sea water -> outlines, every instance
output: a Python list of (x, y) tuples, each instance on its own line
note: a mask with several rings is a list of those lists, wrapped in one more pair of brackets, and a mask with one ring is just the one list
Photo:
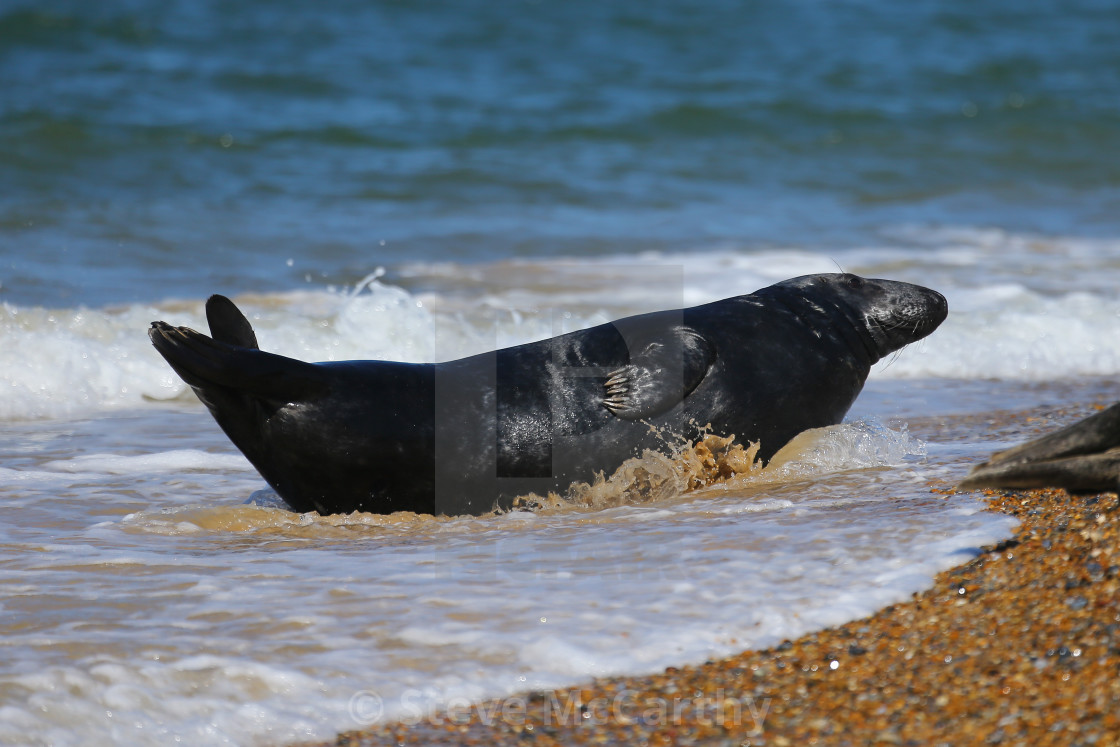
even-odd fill
[[(478, 699), (697, 662), (857, 618), (927, 587), (935, 575), (1010, 535), (1013, 521), (984, 511), (978, 495), (946, 493), (977, 459), (1113, 398), (1120, 361), (1120, 164), (1106, 156), (1120, 144), (1120, 29), (1111, 3), (834, 3), (659, 5), (631, 3), (220, 3), (6, 3), (0, 10), (0, 743), (23, 744), (289, 743)], [(661, 481), (651, 494), (619, 485), (619, 500), (481, 517), (305, 516), (287, 511), (149, 344), (145, 329), (156, 318), (204, 330), (203, 301), (211, 291), (231, 294), (253, 322), (263, 349), (308, 360), (442, 360), (561, 333), (634, 313), (690, 305), (748, 292), (792, 275), (841, 270), (934, 286), (948, 297), (951, 315), (935, 334), (878, 364), (844, 424), (800, 437), (767, 468), (689, 489), (687, 460), (648, 456), (629, 467)]]

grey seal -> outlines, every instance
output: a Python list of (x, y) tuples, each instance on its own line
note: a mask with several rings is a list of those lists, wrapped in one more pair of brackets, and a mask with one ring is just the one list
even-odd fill
[(251, 324), (229, 299), (215, 295), (206, 304), (212, 338), (190, 329), (153, 321), (148, 335), (158, 351), (207, 406), (222, 429), (274, 489), (295, 510), (321, 513), (409, 511), (442, 514), (478, 514), (509, 507), (515, 495), (563, 490), (575, 481), (589, 481), (647, 449), (668, 451), (672, 438), (695, 440), (706, 432), (761, 444), (757, 456), (765, 461), (800, 431), (840, 423), (861, 390), (872, 365), (885, 356), (933, 332), (948, 315), (943, 295), (913, 284), (842, 274), (805, 275), (744, 295), (690, 308), (638, 315), (540, 341), (437, 364), (366, 361), (310, 363), (260, 351)]

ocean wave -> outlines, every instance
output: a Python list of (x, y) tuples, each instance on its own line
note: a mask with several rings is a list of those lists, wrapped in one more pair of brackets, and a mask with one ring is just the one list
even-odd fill
[[(1120, 282), (1116, 241), (1019, 236), (979, 229), (909, 230), (895, 237), (895, 245), (825, 252), (803, 248), (743, 249), (731, 246), (678, 254), (654, 253), (572, 260), (514, 260), (482, 265), (412, 263), (373, 273), (354, 287), (243, 295), (236, 298), (256, 327), (263, 349), (306, 360), (384, 359), (417, 362), (451, 359), (559, 334), (635, 313), (694, 305), (751, 291), (790, 276), (838, 269), (929, 284), (949, 299), (950, 317), (935, 334), (876, 365), (872, 377), (1042, 380), (1114, 373), (1120, 369), (1120, 302), (1112, 291)], [(0, 418), (7, 420), (61, 417), (139, 406), (182, 397), (187, 389), (152, 348), (144, 332), (155, 319), (206, 330), (202, 299), (98, 308), (45, 308), (0, 304)]]

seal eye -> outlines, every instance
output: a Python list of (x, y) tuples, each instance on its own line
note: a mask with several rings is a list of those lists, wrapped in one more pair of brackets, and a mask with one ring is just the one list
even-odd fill
[(850, 275), (847, 279), (847, 285), (851, 288), (857, 290), (863, 287), (864, 283), (863, 279), (859, 277), (854, 275)]

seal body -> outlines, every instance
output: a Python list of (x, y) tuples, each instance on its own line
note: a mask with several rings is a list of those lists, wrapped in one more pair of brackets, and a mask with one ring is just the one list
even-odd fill
[(149, 333), (155, 347), (206, 404), (221, 427), (279, 495), (296, 510), (329, 513), (359, 511), (476, 514), (508, 506), (517, 494), (563, 490), (574, 481), (588, 481), (647, 449), (667, 451), (672, 440), (700, 438), (703, 430), (760, 443), (759, 457), (765, 461), (800, 431), (840, 422), (860, 392), (872, 363), (933, 331), (947, 316), (947, 304), (940, 294), (916, 285), (831, 273), (792, 279), (749, 294), (692, 308), (639, 315), (545, 340), (439, 364), (364, 361), (307, 363), (259, 351), (250, 324), (228, 299), (214, 295), (206, 306), (213, 339), (187, 328), (154, 322)]

